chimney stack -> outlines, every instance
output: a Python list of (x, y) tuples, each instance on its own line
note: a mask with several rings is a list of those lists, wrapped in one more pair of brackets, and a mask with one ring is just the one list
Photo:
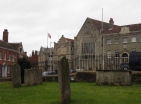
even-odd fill
[(4, 29), (3, 34), (3, 41), (7, 42), (8, 44), (8, 30), (6, 29)]
[(34, 49), (32, 52), (32, 56), (34, 56)]
[(36, 49), (35, 54), (36, 56), (38, 51)]
[(109, 28), (111, 28), (115, 25), (114, 24), (113, 18), (110, 18), (109, 23)]

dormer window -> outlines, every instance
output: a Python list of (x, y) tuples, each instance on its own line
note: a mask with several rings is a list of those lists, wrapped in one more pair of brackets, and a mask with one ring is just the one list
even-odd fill
[(22, 48), (20, 48), (20, 53), (22, 53)]

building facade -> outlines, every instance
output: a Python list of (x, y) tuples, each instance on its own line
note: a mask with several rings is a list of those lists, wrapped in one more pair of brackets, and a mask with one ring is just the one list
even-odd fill
[(37, 68), (38, 66), (38, 51), (34, 51), (33, 49), (32, 54), (28, 59), (31, 63), (32, 67), (33, 68)]
[(58, 62), (58, 59), (61, 57), (66, 57), (68, 60), (69, 65), (69, 69), (74, 69), (74, 40), (73, 39), (65, 38), (62, 34), (62, 36), (57, 43), (54, 43), (54, 57), (53, 58), (54, 62), (53, 60), (54, 64), (54, 69), (57, 70), (58, 70), (58, 64), (57, 66)]
[(75, 69), (96, 70), (118, 70), (121, 63), (129, 63), (129, 55), (131, 51), (141, 52), (141, 24), (136, 24), (120, 26), (114, 24), (114, 22), (112, 18), (110, 18), (109, 23), (104, 22), (96, 20), (89, 18), (87, 18), (77, 35), (74, 39), (74, 67)]
[[(4, 29), (3, 34), (3, 40), (0, 40), (0, 77), (11, 77), (12, 69), (12, 64), (16, 62), (17, 60), (17, 58), (19, 58), (18, 48), (14, 47), (13, 44), (15, 43), (9, 43), (8, 40), (8, 30), (6, 29)], [(23, 46), (22, 49), (23, 51)]]
[(40, 70), (41, 68), (42, 72), (45, 71), (50, 71), (54, 70), (53, 58), (54, 56), (54, 48), (47, 48), (41, 47), (39, 52), (38, 59), (38, 66)]
[[(141, 52), (141, 24), (135, 24), (120, 26), (114, 26), (114, 22), (113, 19), (110, 19), (113, 25), (112, 28), (108, 29), (104, 29), (102, 35), (103, 33), (103, 40), (104, 44), (103, 49), (103, 54), (107, 57), (105, 57), (106, 59), (104, 60), (105, 62), (104, 68), (107, 69), (113, 69), (118, 70), (121, 63), (129, 63), (129, 58), (130, 52)], [(110, 63), (113, 64), (111, 67)], [(107, 60), (111, 60), (112, 61), (107, 61)]]

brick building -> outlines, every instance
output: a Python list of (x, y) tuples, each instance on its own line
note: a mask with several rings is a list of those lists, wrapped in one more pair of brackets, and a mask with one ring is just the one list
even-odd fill
[(21, 42), (19, 43), (9, 43), (8, 40), (8, 30), (6, 29), (4, 29), (3, 36), (3, 40), (0, 40), (0, 77), (10, 77), (11, 75), (12, 69), (11, 71), (12, 65), (12, 64), (16, 62), (17, 60), (17, 58), (22, 57), (24, 54), (23, 47)]
[(33, 49), (32, 54), (29, 58), (29, 60), (31, 63), (32, 67), (36, 68), (37, 66), (38, 68), (38, 51), (33, 52), (35, 51)]

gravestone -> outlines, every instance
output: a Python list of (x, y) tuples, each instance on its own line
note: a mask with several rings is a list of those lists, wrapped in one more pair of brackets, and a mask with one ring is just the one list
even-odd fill
[(60, 58), (60, 60), (58, 62), (58, 69), (59, 67), (58, 72), (58, 77), (59, 87), (60, 101), (62, 104), (65, 104), (70, 101), (71, 97), (70, 96), (70, 84), (69, 69), (68, 60), (64, 57)]
[(42, 82), (42, 71), (37, 69), (25, 69), (24, 74), (25, 72), (24, 76), (25, 86), (29, 86), (41, 84)]
[(12, 84), (13, 88), (21, 87), (21, 70), (19, 65), (17, 64), (13, 64), (12, 67)]

